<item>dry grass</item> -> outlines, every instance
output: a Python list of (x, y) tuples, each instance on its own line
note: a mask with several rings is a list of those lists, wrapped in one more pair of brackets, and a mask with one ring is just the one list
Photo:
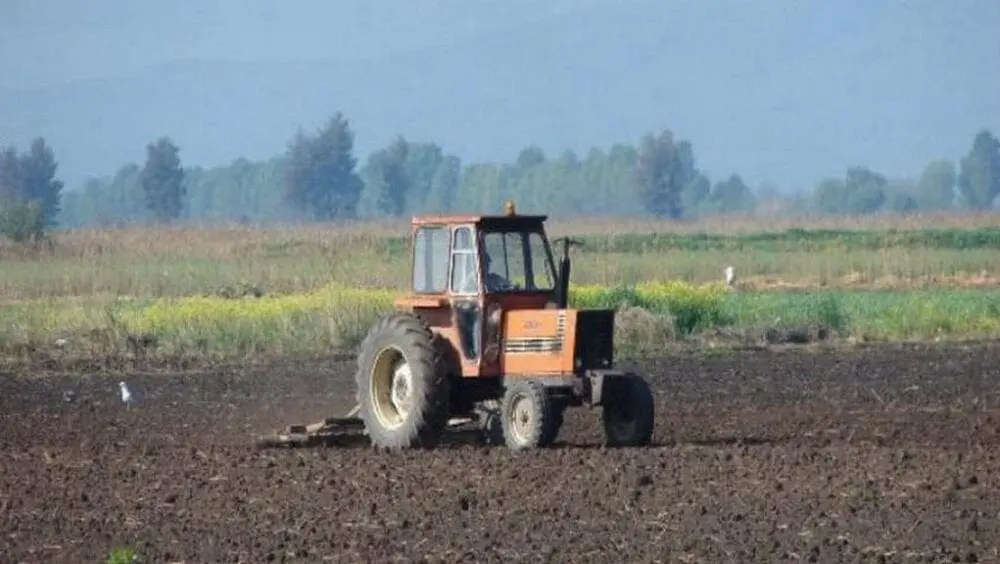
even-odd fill
[[(384, 237), (408, 235), (408, 218), (391, 221), (317, 225), (253, 227), (233, 224), (202, 227), (95, 229), (61, 232), (50, 249), (31, 250), (5, 242), (0, 244), (0, 304), (57, 297), (116, 296), (158, 297), (197, 294), (244, 281), (261, 285), (266, 291), (284, 293), (310, 291), (334, 282), (369, 287), (404, 287), (409, 277), (406, 254), (386, 247)], [(967, 250), (904, 248), (887, 250), (835, 249), (819, 252), (800, 251), (672, 250), (642, 252), (588, 252), (585, 248), (575, 253), (574, 280), (586, 284), (631, 284), (646, 280), (678, 279), (698, 283), (719, 280), (723, 266), (733, 264), (740, 278), (757, 288), (779, 289), (787, 287), (881, 287), (970, 286), (989, 285), (1000, 279), (1000, 263), (993, 248)], [(552, 219), (548, 227), (552, 234), (592, 235), (653, 232), (742, 234), (779, 231), (791, 228), (858, 229), (982, 228), (1000, 226), (1000, 214), (943, 214), (849, 218), (780, 219), (737, 216), (693, 222), (677, 222), (637, 219)]]
[[(230, 260), (284, 244), (325, 249), (347, 246), (365, 246), (387, 236), (406, 236), (409, 232), (409, 219), (374, 221), (258, 227), (229, 223), (201, 226), (151, 228), (133, 227), (112, 230), (86, 229), (64, 231), (57, 236), (58, 244), (47, 257), (89, 259), (110, 255), (142, 257), (191, 256)], [(837, 217), (763, 218), (745, 215), (716, 216), (692, 222), (634, 218), (600, 218), (549, 219), (548, 230), (552, 236), (636, 233), (678, 233), (740, 234), (784, 231), (792, 228), (819, 229), (888, 230), (921, 229), (971, 229), (1000, 226), (1000, 214), (983, 212), (962, 214), (941, 212), (928, 214)], [(0, 256), (5, 260), (35, 257), (34, 253), (26, 253), (18, 246), (0, 239)]]
[[(83, 229), (62, 231), (58, 237), (60, 244), (57, 253), (61, 256), (85, 256), (127, 249), (149, 254), (197, 249), (201, 252), (224, 253), (231, 257), (234, 250), (289, 240), (319, 244), (406, 235), (409, 231), (409, 218), (392, 220), (344, 222), (337, 224), (305, 224), (290, 226), (254, 226), (223, 222), (201, 226), (166, 227), (159, 228), (129, 227), (118, 229)], [(926, 214), (781, 218), (746, 215), (721, 215), (694, 221), (677, 221), (640, 218), (579, 217), (571, 219), (549, 218), (548, 229), (553, 234), (596, 235), (614, 233), (696, 233), (731, 234), (778, 232), (794, 228), (875, 230), (944, 228), (971, 229), (986, 227), (1000, 227), (1000, 214), (987, 212), (969, 213), (936, 212)], [(6, 257), (19, 254), (18, 246), (0, 239), (0, 254)]]
[(348, 222), (340, 225), (320, 225), (260, 227), (232, 224), (223, 224), (201, 227), (163, 227), (159, 228), (129, 227), (118, 229), (83, 229), (62, 231), (54, 236), (56, 243), (52, 248), (41, 251), (32, 250), (0, 239), (0, 256), (5, 260), (67, 259), (98, 260), (111, 256), (126, 258), (205, 258), (217, 260), (235, 260), (279, 249), (293, 254), (311, 250), (329, 250), (343, 247), (362, 248), (376, 243), (381, 237), (405, 235), (408, 231), (405, 223)]
[(946, 212), (913, 214), (892, 214), (861, 216), (813, 216), (793, 217), (769, 216), (765, 217), (748, 214), (719, 215), (695, 221), (680, 222), (642, 218), (576, 218), (569, 220), (556, 220), (551, 223), (550, 231), (556, 234), (598, 235), (612, 233), (676, 233), (680, 234), (707, 233), (730, 235), (769, 232), (779, 232), (794, 228), (860, 230), (957, 229), (973, 229), (987, 227), (1000, 227), (1000, 214), (989, 212), (963, 213)]

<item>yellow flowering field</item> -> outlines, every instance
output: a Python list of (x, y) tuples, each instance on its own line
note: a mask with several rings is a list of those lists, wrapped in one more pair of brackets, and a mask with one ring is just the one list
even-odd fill
[[(310, 292), (265, 295), (260, 297), (226, 297), (218, 295), (147, 299), (118, 297), (61, 299), (32, 301), (6, 306), (0, 323), (0, 339), (8, 348), (26, 345), (30, 348), (58, 346), (81, 352), (121, 349), (133, 336), (155, 341), (157, 352), (163, 354), (189, 353), (227, 356), (255, 354), (318, 353), (335, 349), (349, 349), (358, 344), (379, 314), (389, 310), (399, 291), (386, 288), (362, 288), (332, 283)], [(669, 334), (688, 333), (718, 322), (727, 292), (725, 287), (712, 284), (699, 286), (677, 281), (645, 283), (635, 287), (607, 287), (595, 285), (573, 285), (570, 292), (571, 306), (585, 308), (639, 308), (659, 317)]]
[[(25, 302), (8, 308), (0, 325), (0, 339), (8, 345), (48, 346), (57, 343), (80, 352), (122, 348), (130, 337), (142, 336), (155, 341), (157, 352), (166, 354), (189, 353), (221, 356), (315, 352), (354, 348), (379, 314), (390, 309), (398, 291), (385, 288), (362, 288), (332, 283), (310, 292), (232, 298), (217, 295), (148, 299), (117, 298), (91, 299), (63, 299)], [(576, 285), (571, 288), (570, 302), (574, 307), (591, 308), (637, 306), (657, 313), (670, 313), (670, 323), (681, 333), (712, 322), (713, 314), (722, 308), (725, 289), (716, 285), (697, 286), (674, 281), (658, 283), (646, 283), (634, 288), (611, 288), (594, 285)]]
[[(301, 323), (323, 321), (339, 328), (341, 334), (349, 323), (367, 323), (380, 313), (389, 309), (397, 292), (387, 289), (356, 288), (334, 283), (309, 293), (267, 296), (256, 298), (229, 299), (215, 296), (196, 296), (172, 299), (163, 298), (121, 308), (117, 314), (120, 322), (129, 332), (159, 335), (175, 335), (183, 333), (191, 335), (232, 332), (241, 327), (263, 336), (275, 331), (290, 330)], [(644, 283), (633, 288), (610, 288), (594, 285), (578, 285), (570, 288), (570, 301), (573, 306), (584, 308), (617, 308), (623, 305), (639, 306), (654, 311), (667, 312), (678, 315), (688, 312), (710, 313), (721, 306), (727, 291), (724, 286), (713, 284), (699, 286), (677, 281)]]
[(388, 290), (355, 288), (338, 285), (330, 285), (309, 293), (266, 296), (255, 298), (228, 299), (216, 296), (198, 296), (173, 299), (164, 298), (122, 310), (120, 320), (133, 332), (163, 333), (202, 328), (225, 328), (240, 324), (261, 325), (286, 323), (298, 316), (309, 314), (323, 314), (335, 317), (353, 311), (381, 311), (391, 306), (394, 294)]
[[(231, 358), (250, 355), (321, 354), (355, 348), (379, 314), (389, 310), (399, 291), (388, 288), (366, 288), (333, 283), (308, 292), (266, 295), (259, 297), (208, 296), (166, 297), (146, 300), (108, 297), (98, 299), (70, 298), (5, 305), (0, 313), (0, 341), (6, 350), (63, 348), (85, 354), (118, 353), (139, 337), (142, 342), (155, 342), (155, 355), (189, 354)], [(748, 330), (791, 325), (820, 325), (841, 334), (879, 340), (984, 337), (1000, 334), (1000, 292), (971, 290), (935, 290), (904, 292), (829, 291), (789, 293), (761, 292), (733, 292), (722, 283), (694, 284), (676, 280), (648, 281), (632, 286), (572, 285), (570, 291), (570, 306), (581, 308), (607, 308), (619, 311), (615, 345), (622, 351), (661, 350), (668, 341), (722, 326)]]

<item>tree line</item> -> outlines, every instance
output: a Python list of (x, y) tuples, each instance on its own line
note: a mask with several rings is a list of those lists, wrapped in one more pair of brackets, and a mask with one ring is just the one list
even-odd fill
[(713, 181), (697, 165), (693, 143), (666, 130), (645, 135), (637, 145), (618, 143), (606, 149), (594, 148), (582, 156), (568, 150), (554, 157), (533, 146), (525, 147), (511, 163), (465, 163), (435, 143), (410, 141), (400, 136), (359, 163), (354, 147), (355, 135), (347, 119), (338, 112), (314, 132), (297, 131), (283, 154), (259, 163), (242, 158), (229, 165), (210, 168), (182, 166), (180, 148), (166, 136), (147, 145), (145, 164), (128, 163), (111, 176), (89, 181), (80, 190), (65, 192), (56, 175), (57, 164), (52, 149), (39, 137), (23, 155), (12, 146), (0, 153), (0, 203), (7, 224), (34, 221), (30, 234), (55, 226), (74, 227), (136, 222), (209, 221), (217, 220), (262, 221), (334, 220), (428, 213), (499, 211), (504, 201), (513, 197), (522, 211), (557, 215), (608, 214), (684, 219), (732, 212), (853, 214), (991, 208), (1000, 190), (1000, 141), (985, 128), (974, 136), (968, 154), (955, 163), (944, 159), (931, 162), (914, 179), (890, 179), (866, 166), (849, 167), (842, 177), (821, 179), (811, 191), (783, 195), (765, 185), (752, 190), (737, 172)]

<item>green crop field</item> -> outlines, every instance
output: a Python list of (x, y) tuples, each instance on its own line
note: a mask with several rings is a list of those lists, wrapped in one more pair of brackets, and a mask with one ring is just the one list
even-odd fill
[[(893, 217), (777, 223), (738, 219), (679, 224), (645, 221), (576, 220), (549, 224), (552, 235), (572, 234), (584, 240), (584, 247), (574, 250), (573, 304), (580, 307), (609, 307), (619, 309), (618, 348), (627, 353), (654, 352), (678, 341), (767, 341), (778, 331), (820, 331), (842, 339), (878, 340), (982, 338), (995, 336), (1000, 328), (1000, 221), (992, 214), (972, 216)], [(136, 353), (136, 342), (145, 342), (149, 354), (224, 357), (285, 354), (320, 354), (355, 347), (374, 317), (391, 306), (391, 297), (406, 286), (408, 275), (408, 225), (404, 222), (326, 226), (89, 230), (58, 233), (50, 246), (41, 249), (0, 244), (0, 341), (7, 355), (32, 354), (111, 356)], [(738, 279), (734, 289), (721, 284), (725, 266), (734, 265)]]

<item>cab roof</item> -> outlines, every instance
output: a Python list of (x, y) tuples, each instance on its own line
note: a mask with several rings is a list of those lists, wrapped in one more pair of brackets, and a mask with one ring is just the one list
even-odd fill
[(413, 216), (411, 225), (418, 226), (435, 225), (474, 224), (482, 228), (490, 228), (507, 227), (516, 228), (533, 227), (544, 223), (548, 216), (544, 215), (428, 215), (424, 216)]
[(492, 229), (501, 229), (522, 230), (528, 228), (536, 228), (542, 225), (547, 218), (547, 215), (520, 215), (516, 213), (515, 201), (507, 200), (504, 206), (505, 213), (501, 215), (438, 215), (416, 216), (412, 218), (412, 226), (472, 224), (479, 228)]

